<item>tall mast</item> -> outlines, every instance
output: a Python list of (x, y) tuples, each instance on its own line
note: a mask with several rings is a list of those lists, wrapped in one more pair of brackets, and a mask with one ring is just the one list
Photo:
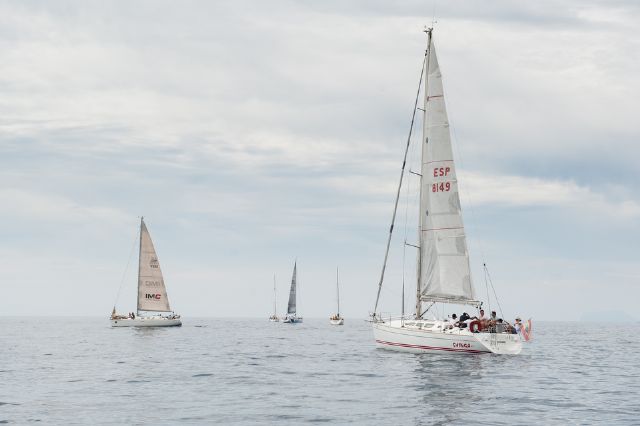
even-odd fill
[(340, 315), (339, 292), (339, 287), (338, 270), (338, 266), (336, 269), (336, 280), (337, 298), (337, 313), (338, 317)]
[[(419, 230), (418, 240), (419, 242), (418, 252), (417, 273), (416, 298), (416, 319), (422, 318), (421, 290), (422, 292), (422, 273), (421, 269), (423, 252), (423, 224), (426, 212), (421, 211), (424, 197), (422, 181), (424, 178), (421, 173), (420, 177), (420, 185)], [(433, 28), (428, 28), (424, 30), (428, 36), (426, 65), (424, 73), (424, 88), (423, 119), (422, 149), (421, 156), (421, 163), (424, 163), (427, 151), (426, 147), (428, 143), (427, 132), (427, 112), (428, 90), (428, 81), (429, 67), (431, 52), (431, 44)]]
[(140, 297), (139, 297), (141, 281), (140, 278), (141, 273), (142, 253), (142, 230), (144, 222), (143, 220), (143, 216), (142, 215), (140, 224), (139, 241), (139, 258), (138, 279), (138, 285), (137, 306), (137, 313), (139, 316), (140, 308)]
[(276, 291), (276, 278), (275, 273), (273, 279), (274, 285), (274, 289), (273, 287), (274, 293), (274, 316), (278, 315), (275, 313), (277, 312), (276, 307), (276, 302), (277, 298)]

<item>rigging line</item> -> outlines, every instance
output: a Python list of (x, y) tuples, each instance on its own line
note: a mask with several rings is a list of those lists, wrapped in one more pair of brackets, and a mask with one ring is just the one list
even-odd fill
[[(402, 258), (402, 315), (404, 315), (405, 297), (405, 290), (404, 292), (406, 277), (406, 255), (408, 232), (408, 223), (409, 207), (411, 195), (410, 196), (411, 179), (408, 179), (406, 186), (405, 200), (404, 235), (404, 240)], [(414, 153), (414, 144), (410, 149), (408, 157), (410, 162), (411, 163)], [(409, 170), (412, 174), (411, 165), (410, 163)], [(415, 198), (413, 201), (415, 202)]]
[(487, 277), (487, 273), (486, 264), (483, 264), (484, 268), (483, 270), (484, 272), (484, 278), (487, 295), (487, 303), (489, 310), (490, 313), (491, 311), (491, 304), (489, 294), (489, 286)]
[(484, 264), (484, 268), (490, 284), (493, 291), (494, 296), (500, 312), (501, 317), (504, 318), (504, 315), (496, 293), (495, 288), (493, 285), (491, 277), (487, 267), (486, 268), (486, 264)]
[(136, 232), (134, 240), (129, 254), (128, 259), (121, 281), (114, 303), (114, 307), (115, 307), (119, 299), (120, 294), (126, 277), (133, 253), (135, 249), (136, 243), (138, 240), (140, 230), (138, 226), (138, 231)]
[[(463, 197), (466, 198), (470, 213), (471, 213), (471, 222), (470, 224), (473, 231), (478, 237), (476, 238), (476, 242), (480, 255), (482, 263), (486, 263), (486, 258), (484, 248), (480, 234), (479, 226), (477, 224), (478, 222), (473, 205), (472, 199), (469, 192), (466, 187), (458, 182), (459, 191), (463, 193)], [(459, 147), (460, 143), (454, 123), (453, 114), (453, 108), (447, 112), (451, 117), (449, 122), (455, 144), (453, 144), (460, 167), (460, 169), (465, 169), (462, 155)], [(451, 106), (451, 101), (447, 99), (446, 103)], [(471, 245), (471, 240), (469, 240), (469, 245)]]
[(427, 58), (427, 51), (425, 51), (425, 55), (423, 60), (418, 87), (415, 100), (409, 132), (406, 145), (398, 188), (395, 200), (392, 218), (386, 248), (384, 260), (382, 269), (373, 313), (376, 313), (383, 281), (388, 257), (392, 234), (397, 212), (397, 209), (401, 191), (403, 179), (405, 172), (405, 167), (413, 130), (419, 97), (421, 87)]

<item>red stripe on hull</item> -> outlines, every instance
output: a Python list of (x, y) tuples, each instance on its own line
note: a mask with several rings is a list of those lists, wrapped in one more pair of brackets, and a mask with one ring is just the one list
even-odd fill
[(480, 354), (481, 353), (492, 353), (489, 351), (485, 351), (469, 349), (453, 348), (439, 347), (435, 347), (419, 345), (406, 344), (402, 343), (390, 342), (380, 340), (376, 340), (377, 343), (390, 346), (396, 346), (410, 348), (429, 350), (435, 350), (451, 352), (455, 352), (476, 353)]

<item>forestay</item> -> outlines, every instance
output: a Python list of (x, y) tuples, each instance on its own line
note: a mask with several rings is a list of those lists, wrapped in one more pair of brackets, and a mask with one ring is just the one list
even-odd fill
[(138, 311), (146, 311), (169, 312), (171, 311), (163, 278), (158, 258), (149, 233), (143, 220), (141, 220), (140, 243), (139, 263), (138, 286)]
[(477, 304), (471, 279), (469, 258), (462, 217), (455, 167), (453, 159), (449, 126), (444, 99), (442, 79), (433, 42), (431, 40), (429, 48), (426, 87), (424, 101), (425, 118), (423, 123), (422, 165), (421, 170), (422, 178), (420, 216), (420, 235), (419, 292), (421, 301), (438, 301), (469, 304)]
[(297, 265), (297, 261), (294, 266), (291, 284), (288, 304), (287, 313), (290, 314), (296, 314), (296, 285)]

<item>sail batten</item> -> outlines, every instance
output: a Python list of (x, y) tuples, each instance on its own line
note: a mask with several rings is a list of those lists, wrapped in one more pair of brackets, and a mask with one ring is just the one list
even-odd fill
[(421, 175), (420, 220), (419, 230), (420, 246), (418, 272), (417, 309), (420, 313), (420, 303), (433, 301), (476, 305), (475, 292), (472, 284), (468, 251), (462, 216), (455, 165), (453, 158), (448, 118), (445, 105), (442, 78), (433, 41), (429, 36), (427, 75), (425, 87)]
[(171, 312), (170, 306), (162, 273), (156, 252), (148, 230), (142, 218), (141, 221), (139, 262), (138, 285), (138, 301), (137, 308), (138, 312), (143, 311), (166, 312)]

